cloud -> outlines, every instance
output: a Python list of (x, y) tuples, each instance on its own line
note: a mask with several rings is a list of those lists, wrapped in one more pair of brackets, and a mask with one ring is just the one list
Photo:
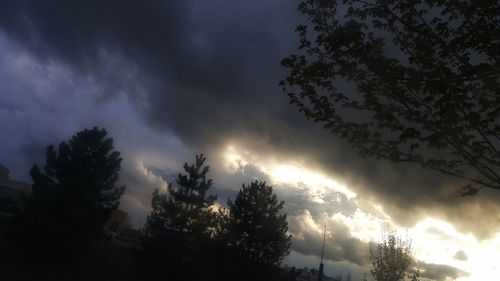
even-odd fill
[(463, 261), (467, 261), (468, 259), (468, 258), (464, 251), (462, 250), (458, 250), (460, 251), (457, 251), (455, 255), (452, 257), (456, 260)]
[[(13, 40), (17, 46), (32, 56), (41, 71), (53, 71), (51, 79), (37, 79), (41, 87), (55, 87), (52, 94), (63, 96), (65, 101), (90, 95), (96, 104), (126, 97), (129, 107), (140, 115), (142, 125), (164, 134), (172, 134), (194, 153), (216, 151), (230, 139), (236, 139), (240, 144), (250, 146), (255, 153), (265, 154), (270, 150), (276, 157), (306, 159), (311, 166), (340, 180), (356, 191), (379, 202), (397, 223), (409, 227), (427, 215), (439, 215), (464, 229), (470, 229), (481, 238), (486, 238), (495, 233), (498, 227), (482, 227), (479, 221), (471, 218), (479, 215), (482, 223), (490, 225), (498, 223), (497, 217), (499, 194), (472, 200), (473, 204), (448, 198), (449, 194), (464, 183), (431, 171), (424, 171), (412, 165), (397, 164), (360, 158), (349, 146), (308, 121), (288, 105), (286, 97), (277, 84), (286, 74), (279, 64), (280, 59), (295, 51), (297, 39), (293, 31), (296, 25), (306, 20), (296, 11), (297, 1), (276, 0), (261, 2), (227, 1), (157, 1), (147, 2), (108, 0), (71, 1), (55, 0), (46, 1), (24, 0), (20, 1), (1, 1), (0, 6), (0, 28), (6, 33), (2, 40)], [(66, 135), (70, 130), (77, 131), (88, 122), (83, 121), (91, 111), (80, 110), (79, 116), (57, 104), (47, 104), (55, 99), (47, 95), (38, 97), (41, 107), (38, 111), (56, 111), (58, 118), (71, 116), (72, 122), (61, 134), (62, 128), (52, 128), (53, 135)], [(50, 135), (31, 131), (24, 144), (25, 155), (47, 144)], [(2, 105), (9, 108), (21, 102), (21, 96), (9, 100), (3, 98)], [(88, 85), (70, 82), (79, 76), (90, 81)], [(13, 92), (33, 92), (20, 86), (9, 89)], [(492, 212), (477, 211), (484, 201)], [(4, 75), (9, 76), (13, 68), (2, 66)], [(460, 213), (466, 217), (453, 215)]]
[[(115, 148), (123, 154), (121, 181), (128, 186), (122, 201), (122, 206), (128, 207), (134, 217), (141, 220), (149, 207), (151, 194), (156, 183), (149, 181), (140, 167), (144, 162), (162, 167), (174, 167), (192, 155), (178, 138), (167, 132), (159, 132), (143, 124), (142, 119), (137, 113), (135, 101), (120, 93), (115, 98), (103, 100), (104, 90), (94, 75), (83, 75), (57, 60), (44, 65), (30, 53), (23, 50), (0, 34), (0, 82), (4, 88), (0, 97), (0, 129), (4, 135), (11, 136), (4, 139), (0, 148), (0, 158), (3, 164), (10, 168), (12, 178), (29, 182), (30, 178), (28, 172), (31, 166), (36, 163), (40, 164), (44, 162), (46, 147), (51, 144), (55, 145), (69, 138), (77, 131), (95, 126), (106, 128), (110, 137), (114, 138)], [(119, 72), (127, 73), (133, 68), (123, 60)], [(133, 91), (138, 88), (131, 87), (128, 91)], [(129, 81), (130, 86), (134, 82)]]
[(290, 231), (293, 236), (293, 240), (292, 249), (304, 255), (320, 255), (322, 247), (323, 235), (323, 230), (320, 223), (324, 223), (329, 231), (327, 235), (328, 237), (325, 241), (325, 259), (337, 262), (340, 261), (346, 261), (361, 266), (366, 266), (368, 262), (369, 243), (363, 242), (358, 239), (351, 236), (347, 227), (341, 223), (324, 215), (323, 215), (315, 221), (311, 214), (308, 210), (304, 210), (302, 214), (288, 217), (290, 225)]
[(440, 264), (435, 264), (422, 262), (418, 262), (416, 267), (423, 269), (421, 276), (428, 279), (438, 281), (445, 281), (450, 279), (455, 280), (461, 277), (466, 277), (470, 276), (470, 274), (457, 268), (451, 266)]
[[(186, 0), (160, 1), (105, 0), (69, 1), (57, 0), (20, 0), (16, 1), (0, 1), (0, 123), (2, 134), (7, 136), (0, 147), (0, 160), (11, 169), (13, 178), (29, 180), (27, 173), (31, 164), (43, 162), (45, 147), (66, 139), (79, 130), (97, 125), (108, 129), (123, 157), (122, 180), (128, 187), (121, 206), (129, 208), (138, 222), (145, 217), (153, 189), (164, 185), (162, 174), (182, 172), (182, 163), (191, 161), (195, 154), (206, 153), (214, 181), (214, 189), (222, 204), (233, 197), (242, 185), (256, 179), (272, 183), (281, 199), (285, 200), (296, 253), (318, 257), (321, 245), (323, 224), (328, 226), (326, 258), (333, 264), (345, 263), (365, 269), (367, 263), (367, 241), (386, 226), (410, 228), (423, 219), (431, 217), (452, 223), (461, 233), (472, 233), (479, 239), (487, 239), (499, 231), (500, 194), (493, 191), (482, 191), (477, 197), (449, 198), (449, 194), (462, 186), (463, 182), (416, 166), (361, 158), (350, 146), (304, 118), (289, 103), (277, 84), (286, 74), (278, 62), (297, 48), (297, 38), (293, 31), (296, 25), (305, 21), (296, 11), (297, 1), (279, 0), (260, 1)], [(285, 163), (327, 176), (357, 195), (354, 199), (326, 185), (303, 182), (275, 182), (270, 172), (257, 163), (265, 158), (274, 164)], [(224, 155), (230, 144), (249, 161), (229, 164)], [(441, 278), (442, 267), (430, 266), (427, 274)]]

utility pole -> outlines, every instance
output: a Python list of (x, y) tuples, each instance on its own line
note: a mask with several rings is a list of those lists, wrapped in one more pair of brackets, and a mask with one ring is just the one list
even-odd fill
[(323, 277), (324, 263), (323, 265), (324, 251), (325, 246), (326, 232), (326, 225), (324, 225), (324, 234), (322, 247), (321, 258), (319, 269), (318, 277), (318, 281), (322, 281)]

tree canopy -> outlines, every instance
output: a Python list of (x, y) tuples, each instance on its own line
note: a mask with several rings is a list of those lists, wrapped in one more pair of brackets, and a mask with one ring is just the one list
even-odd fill
[[(234, 202), (228, 200), (229, 210), (221, 208), (217, 212), (215, 208), (216, 196), (207, 194), (213, 180), (206, 178), (210, 168), (204, 164), (206, 159), (202, 154), (197, 156), (194, 165), (183, 164), (186, 174), (178, 174), (177, 185), (169, 184), (166, 194), (155, 189), (152, 200), (152, 210), (147, 220), (143, 242), (144, 249), (141, 261), (146, 269), (143, 273), (157, 281), (165, 277), (164, 263), (171, 265), (168, 275), (180, 280), (289, 280), (294, 274), (278, 267), (281, 260), (289, 253), (290, 237), (287, 232), (286, 214), (279, 214), (284, 203), (278, 201), (277, 196), (272, 193), (272, 188), (264, 183), (254, 182), (240, 190)], [(224, 275), (220, 275), (222, 268)]]
[(218, 197), (215, 195), (207, 195), (208, 190), (212, 184), (212, 180), (207, 178), (207, 174), (209, 171), (209, 166), (204, 165), (206, 159), (202, 154), (196, 156), (195, 164), (189, 165), (186, 162), (183, 167), (187, 174), (179, 174), (176, 182), (177, 186), (170, 184), (168, 186), (168, 193), (162, 194), (157, 190), (153, 193), (151, 214), (147, 218), (146, 230), (153, 235), (166, 231), (172, 231), (185, 233), (208, 234), (212, 229), (215, 218), (215, 213), (210, 208)]
[(279, 264), (284, 257), (289, 254), (289, 249), (291, 242), (291, 235), (287, 234), (288, 228), (288, 224), (286, 220), (286, 214), (279, 214), (285, 202), (278, 200), (277, 196), (273, 194), (272, 187), (265, 184), (265, 182), (254, 181), (247, 185), (243, 185), (234, 202), (230, 200), (228, 202), (230, 213), (228, 225), (229, 241), (241, 254), (253, 262), (272, 265)]
[(405, 280), (405, 278), (409, 278), (412, 280), (418, 280), (419, 272), (412, 267), (413, 263), (413, 258), (411, 242), (408, 240), (404, 240), (392, 233), (391, 233), (384, 237), (382, 242), (378, 243), (375, 249), (370, 248), (371, 273), (376, 281), (398, 281)]
[[(30, 171), (33, 182), (31, 196), (27, 196), (14, 215), (10, 218), (5, 231), (5, 250), (14, 265), (26, 266), (41, 274), (49, 274), (55, 271), (66, 272), (79, 262), (79, 256), (85, 256), (93, 244), (103, 236), (104, 232), (103, 226), (107, 222), (111, 212), (119, 206), (120, 198), (126, 188), (118, 183), (121, 163), (120, 153), (114, 149), (112, 139), (107, 136), (106, 130), (95, 128), (78, 132), (67, 141), (60, 143), (57, 150), (51, 145), (47, 148), (45, 164), (41, 170), (38, 165), (34, 165)], [(53, 279), (46, 276), (40, 279)]]
[(281, 83), (291, 102), (309, 119), (322, 124), (332, 133), (346, 140), (364, 156), (389, 159), (393, 161), (417, 163), (446, 174), (466, 179), (471, 183), (461, 191), (462, 196), (475, 194), (480, 187), (500, 189), (500, 74), (500, 4), (496, 1), (466, 1), (438, 0), (415, 1), (349, 0), (340, 1), (306, 0), (299, 5), (299, 10), (309, 18), (310, 24), (296, 27), (300, 40), (299, 53), (284, 59), (281, 64), (291, 72)]
[(47, 148), (46, 155), (46, 163), (42, 171), (36, 164), (31, 170), (30, 174), (33, 180), (31, 209), (38, 222), (45, 224), (46, 229), (58, 229), (58, 236), (75, 235), (87, 238), (101, 235), (102, 227), (107, 220), (111, 211), (118, 207), (120, 198), (126, 188), (118, 184), (121, 161), (120, 153), (114, 150), (112, 138), (107, 138), (107, 130), (95, 128), (90, 130), (86, 129), (77, 133), (67, 142), (62, 142), (59, 146), (57, 152), (52, 145)]

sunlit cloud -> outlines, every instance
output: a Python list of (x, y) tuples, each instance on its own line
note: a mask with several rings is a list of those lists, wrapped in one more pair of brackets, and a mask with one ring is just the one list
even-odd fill
[(381, 236), (381, 232), (396, 231), (396, 227), (389, 219), (385, 218), (378, 217), (375, 215), (367, 213), (362, 210), (358, 208), (352, 216), (346, 216), (340, 213), (333, 215), (333, 218), (337, 221), (342, 223), (348, 227), (351, 235), (365, 242), (378, 241)]
[[(416, 257), (419, 259), (434, 263), (443, 263), (460, 268), (470, 273), (470, 276), (456, 279), (462, 281), (491, 280), (495, 276), (500, 276), (500, 269), (497, 265), (497, 262), (500, 258), (500, 235), (498, 234), (490, 239), (479, 241), (471, 234), (465, 234), (457, 231), (455, 227), (449, 223), (431, 218), (423, 220), (410, 230), (414, 242)], [(467, 260), (458, 260), (454, 258), (458, 250), (467, 254)]]
[(325, 175), (319, 173), (308, 169), (302, 165), (293, 162), (293, 159), (278, 161), (270, 155), (267, 157), (256, 157), (255, 154), (234, 145), (228, 145), (223, 153), (229, 171), (235, 171), (236, 167), (240, 167), (250, 163), (257, 166), (270, 177), (273, 182), (279, 184), (284, 184), (298, 188), (302, 188), (302, 184), (306, 184), (311, 192), (312, 198), (316, 203), (326, 203), (321, 197), (327, 193), (334, 192), (340, 192), (349, 199), (355, 198), (356, 194), (345, 186), (339, 183)]
[(321, 195), (331, 191), (339, 192), (351, 199), (356, 197), (356, 193), (353, 192), (346, 187), (331, 179), (326, 176), (309, 170), (303, 167), (291, 164), (279, 164), (264, 170), (268, 171), (271, 176), (271, 178), (277, 182), (291, 184), (295, 184), (304, 183), (313, 188), (314, 194)]
[[(412, 241), (415, 258), (427, 266), (427, 270), (435, 271), (441, 268), (451, 272), (440, 273), (442, 277), (447, 274), (456, 275), (460, 281), (469, 281), (491, 279), (491, 276), (499, 276), (500, 272), (496, 267), (494, 261), (500, 259), (500, 239), (496, 237), (490, 240), (480, 242), (471, 234), (465, 234), (460, 232), (450, 223), (430, 217), (425, 218), (409, 229), (396, 224), (381, 204), (365, 197), (361, 198), (347, 187), (328, 176), (307, 168), (305, 164), (296, 162), (292, 157), (285, 159), (276, 159), (276, 155), (259, 155), (244, 149), (234, 143), (229, 145), (221, 152), (229, 173), (240, 172), (245, 165), (253, 165), (268, 175), (274, 185), (297, 189), (301, 192), (307, 193), (309, 202), (325, 206), (332, 204), (340, 204), (341, 198), (330, 195), (328, 203), (324, 199), (327, 194), (342, 194), (348, 201), (357, 206), (354, 211), (346, 212), (342, 210), (332, 213), (322, 211), (314, 217), (307, 206), (303, 206), (304, 210), (289, 219), (291, 223), (291, 229), (295, 242), (305, 242), (312, 237), (321, 240), (324, 225), (333, 227), (327, 230), (327, 239), (340, 239), (335, 237), (346, 233), (339, 233), (334, 227), (340, 225), (348, 230), (347, 237), (341, 239), (356, 239), (363, 243), (377, 242), (381, 240), (384, 232), (395, 232), (399, 235)], [(467, 253), (468, 261), (458, 260), (453, 257), (460, 250)], [(485, 253), (488, 253), (488, 260), (485, 260)], [(428, 276), (437, 272), (427, 272)]]

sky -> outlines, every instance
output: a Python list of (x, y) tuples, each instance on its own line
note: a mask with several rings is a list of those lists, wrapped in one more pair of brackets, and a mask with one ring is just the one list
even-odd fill
[(324, 225), (326, 225), (325, 272), (333, 277), (351, 271), (353, 280), (361, 280), (363, 273), (369, 274), (369, 248), (391, 230), (412, 241), (415, 257), (427, 280), (445, 281), (454, 280), (467, 281), (491, 279), (500, 273), (495, 263), (500, 259), (500, 193), (484, 189), (475, 197), (455, 198), (449, 196), (462, 186), (464, 182), (412, 165), (394, 164), (386, 161), (360, 158), (349, 145), (303, 117), (289, 102), (278, 84), (288, 72), (280, 66), (280, 60), (297, 51), (298, 43), (295, 27), (308, 22), (296, 9), (298, 2), (294, 0), (178, 0), (162, 1), (102, 0), (72, 1), (0, 0), (0, 130), (2, 137), (0, 148), (0, 163), (11, 170), (11, 178), (30, 182), (28, 172), (33, 163), (43, 164), (46, 146), (66, 140), (82, 129), (97, 126), (107, 129), (123, 158), (121, 181), (128, 186), (120, 207), (129, 212), (135, 225), (143, 223), (150, 207), (151, 194), (155, 188), (164, 189), (180, 170), (184, 162), (192, 163), (198, 153), (206, 154), (214, 184), (211, 191), (218, 195), (221, 206), (232, 199), (243, 184), (257, 179), (269, 182), (285, 205), (290, 232), (293, 236), (291, 253), (283, 262), (292, 266), (318, 267)]

